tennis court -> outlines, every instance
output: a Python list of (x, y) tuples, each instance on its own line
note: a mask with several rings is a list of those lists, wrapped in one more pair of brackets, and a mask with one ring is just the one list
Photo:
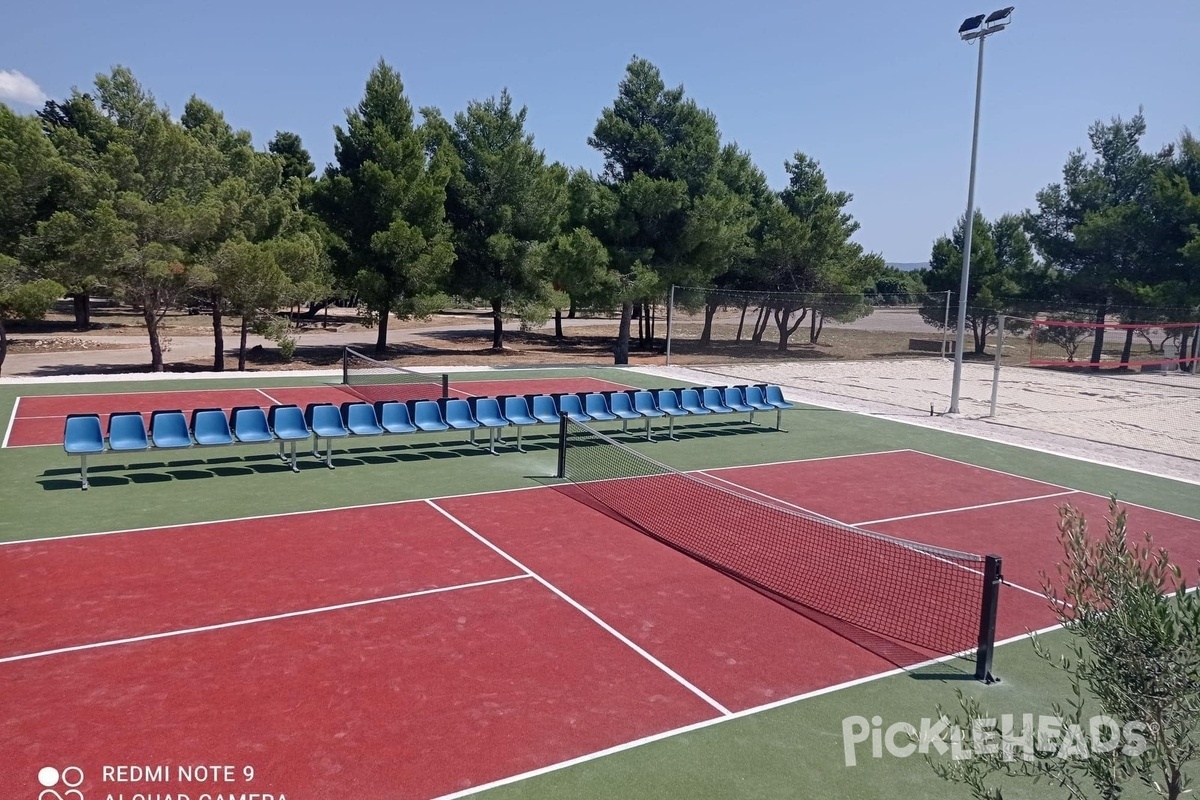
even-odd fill
[[(28, 795), (42, 766), (80, 768), (85, 796), (232, 791), (291, 797), (434, 798), (488, 792), (488, 796), (773, 796), (905, 786), (916, 796), (955, 796), (917, 761), (881, 761), (855, 773), (841, 765), (838, 719), (852, 713), (919, 714), (953, 702), (953, 689), (993, 692), (970, 679), (971, 663), (955, 659), (924, 668), (914, 660), (941, 653), (909, 641), (907, 671), (835, 624), (807, 615), (665, 543), (587, 493), (588, 482), (556, 483), (552, 447), (490, 460), (462, 457), (433, 446), (410, 446), (415, 461), (285, 475), (232, 470), (206, 481), (113, 482), (88, 492), (62, 491), (44, 476), (70, 467), (57, 448), (17, 448), (2, 455), (12, 480), (0, 489), (0, 502), (17, 498), (0, 547), (0, 704), (10, 710), (0, 725), (0, 796)], [(949, 551), (999, 554), (1005, 561), (996, 638), (1021, 637), (1054, 621), (1037, 587), (1060, 556), (1053, 535), (1058, 504), (1071, 501), (1100, 523), (1111, 487), (1149, 504), (1130, 506), (1130, 529), (1152, 531), (1186, 569), (1200, 564), (1200, 521), (1187, 515), (1198, 499), (1158, 482), (1023, 454), (870, 419), (809, 409), (789, 413), (789, 433), (724, 425), (696, 426), (680, 442), (630, 445), (685, 471), (686, 484), (650, 477), (637, 491), (681, 535), (713, 525), (712, 497), (752, 499), (768, 520), (802, 514)], [(253, 768), (253, 780), (229, 785), (105, 782), (104, 766), (221, 764)], [(1017, 642), (997, 649), (998, 697), (1005, 703), (1052, 700), (1048, 687), (1028, 677), (1029, 659)], [(36, 410), (125, 410), (163, 397), (121, 384), (112, 395), (22, 396)], [(949, 619), (955, 612), (915, 592), (897, 592), (877, 604), (881, 617)], [(849, 565), (816, 589), (834, 601), (870, 580)], [(335, 391), (334, 386), (263, 386), (272, 399)], [(516, 380), (590, 389), (602, 378), (528, 376)], [(221, 389), (228, 405), (268, 402), (256, 388)], [(614, 473), (604, 486), (629, 487), (629, 476)], [(630, 385), (662, 380), (629, 372)], [(590, 459), (599, 448), (579, 447), (578, 459)], [(977, 597), (960, 604), (976, 616)]]

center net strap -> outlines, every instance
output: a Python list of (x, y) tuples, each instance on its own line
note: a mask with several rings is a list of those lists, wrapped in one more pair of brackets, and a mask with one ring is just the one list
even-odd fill
[(701, 477), (676, 471), (583, 424), (567, 421), (563, 472), (575, 489), (641, 531), (785, 603), (814, 611), (818, 620), (843, 623), (895, 642), (905, 643), (942, 656), (974, 650), (979, 640), (981, 598), (984, 591), (984, 556), (947, 550), (857, 529), (827, 519), (810, 516), (716, 486)]

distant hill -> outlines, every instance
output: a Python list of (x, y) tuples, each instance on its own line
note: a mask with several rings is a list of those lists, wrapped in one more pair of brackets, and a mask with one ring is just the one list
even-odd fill
[(929, 263), (925, 262), (888, 262), (887, 266), (895, 268), (904, 271), (914, 271), (927, 268)]

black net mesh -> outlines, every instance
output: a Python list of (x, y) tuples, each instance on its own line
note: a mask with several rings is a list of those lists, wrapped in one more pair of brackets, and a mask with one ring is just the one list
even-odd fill
[(445, 396), (444, 390), (448, 383), (445, 375), (410, 372), (369, 357), (350, 348), (346, 348), (343, 363), (343, 389), (368, 402), (387, 401), (434, 400)]

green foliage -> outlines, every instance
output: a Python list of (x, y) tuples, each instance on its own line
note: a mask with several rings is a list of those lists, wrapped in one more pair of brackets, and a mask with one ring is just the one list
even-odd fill
[(309, 153), (303, 146), (301, 138), (298, 134), (285, 131), (277, 131), (275, 136), (268, 144), (268, 151), (280, 161), (283, 178), (288, 180), (293, 178), (303, 180), (310, 179), (316, 168)]
[[(1052, 705), (1065, 730), (1091, 731), (1093, 718), (1103, 714), (1124, 731), (1132, 730), (1145, 739), (1140, 743), (1127, 734), (1121, 747), (1078, 747), (1068, 750), (1063, 742), (1032, 741), (1025, 753), (999, 746), (992, 754), (976, 751), (972, 759), (930, 763), (941, 777), (964, 785), (980, 800), (1001, 800), (1002, 790), (988, 781), (998, 776), (1043, 779), (1063, 789), (1065, 797), (1114, 799), (1122, 796), (1131, 783), (1139, 782), (1155, 796), (1175, 800), (1190, 791), (1187, 770), (1200, 755), (1197, 736), (1200, 714), (1200, 600), (1187, 586), (1165, 550), (1155, 547), (1148, 533), (1140, 544), (1128, 539), (1125, 511), (1111, 499), (1105, 534), (1091, 537), (1083, 514), (1070, 505), (1061, 506), (1058, 539), (1065, 553), (1055, 580), (1043, 575), (1043, 589), (1059, 619), (1073, 640), (1064, 653), (1055, 653), (1040, 639), (1034, 636), (1034, 650), (1051, 668), (1063, 671), (1071, 687), (1070, 700)], [(978, 701), (958, 693), (963, 714), (953, 723), (967, 731), (990, 717)]]

